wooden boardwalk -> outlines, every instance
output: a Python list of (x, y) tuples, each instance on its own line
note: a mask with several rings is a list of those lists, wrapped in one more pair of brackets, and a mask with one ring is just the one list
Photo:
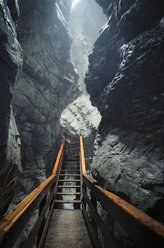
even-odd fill
[(50, 224), (50, 225), (46, 239), (45, 246), (43, 247), (48, 248), (78, 248), (91, 248), (91, 245), (86, 227), (83, 218), (82, 213), (80, 209), (72, 210), (71, 210), (54, 209), (54, 210)]

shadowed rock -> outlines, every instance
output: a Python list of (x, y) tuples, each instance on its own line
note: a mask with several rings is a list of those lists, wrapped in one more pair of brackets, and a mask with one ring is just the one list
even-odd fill
[(19, 135), (16, 126), (14, 118), (13, 113), (10, 114), (10, 106), (14, 88), (15, 83), (19, 75), (22, 63), (22, 59), (21, 55), (22, 51), (17, 39), (14, 20), (16, 21), (19, 11), (19, 9), (16, 0), (14, 4), (9, 6), (10, 8), (10, 12), (6, 2), (7, 1), (1, 1), (0, 4), (0, 55), (0, 120), (0, 217), (6, 211), (9, 204), (14, 194), (21, 169), (20, 146)]

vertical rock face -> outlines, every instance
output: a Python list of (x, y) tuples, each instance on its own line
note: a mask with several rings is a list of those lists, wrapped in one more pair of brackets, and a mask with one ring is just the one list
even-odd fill
[(10, 105), (14, 87), (14, 85), (18, 77), (22, 63), (22, 59), (21, 54), (22, 51), (17, 39), (15, 25), (14, 21), (16, 21), (19, 11), (17, 1), (13, 1), (13, 4), (11, 4), (7, 5), (7, 1), (0, 1), (0, 218), (4, 212), (7, 208), (10, 202), (15, 190), (18, 179), (19, 174), (21, 170), (20, 147), (19, 135), (16, 126), (13, 114), (10, 110)]
[(62, 1), (48, 0), (40, 2), (40, 0), (34, 0), (25, 1), (20, 1), (20, 10), (21, 14), (19, 19), (18, 32), (19, 39), (23, 50), (23, 54), (24, 62), (22, 75), (16, 87), (15, 95), (13, 101), (14, 111), (22, 142), (23, 175), (20, 184), (20, 190), (23, 195), (29, 192), (46, 178), (47, 169), (46, 168), (50, 157), (56, 156), (55, 149), (60, 141), (61, 133), (59, 120), (62, 112), (67, 105), (75, 98), (78, 91), (75, 86), (77, 82), (78, 77), (73, 68), (70, 58), (71, 37), (68, 28), (67, 22), (71, 5), (71, 1), (64, 0)]
[(90, 157), (92, 153), (93, 142), (95, 135), (97, 129), (101, 118), (100, 114), (96, 108), (92, 106), (90, 101), (89, 96), (86, 91), (86, 87), (84, 81), (85, 76), (88, 66), (88, 56), (91, 52), (95, 41), (99, 35), (101, 28), (105, 23), (107, 19), (102, 10), (100, 6), (93, 0), (88, 1), (84, 0), (80, 0), (72, 7), (70, 15), (69, 23), (69, 27), (73, 40), (71, 50), (72, 59), (76, 68), (78, 72), (79, 76), (78, 84), (81, 91), (81, 95), (66, 108), (61, 115), (61, 119), (60, 123), (66, 130), (68, 132), (76, 136), (82, 135), (85, 139), (86, 145), (85, 149), (86, 155)]
[(118, 194), (152, 216), (164, 222), (164, 215), (163, 211), (164, 203), (164, 160), (163, 156), (164, 148), (164, 131), (163, 127), (164, 123), (164, 73), (163, 69), (164, 61), (164, 6), (163, 1), (149, 1), (145, 0), (127, 1), (120, 0), (106, 1), (101, 1), (97, 0), (109, 18), (108, 24), (104, 29), (95, 43), (93, 52), (89, 57), (89, 71), (86, 77), (86, 83), (87, 89), (90, 94), (93, 105), (97, 107), (102, 115), (102, 119), (99, 128), (100, 137), (92, 166), (92, 172), (108, 189)]

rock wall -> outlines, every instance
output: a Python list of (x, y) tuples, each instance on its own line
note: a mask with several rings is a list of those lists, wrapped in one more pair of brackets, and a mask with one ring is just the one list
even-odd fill
[(98, 126), (101, 119), (100, 114), (97, 109), (91, 105), (90, 98), (86, 90), (86, 86), (84, 82), (85, 75), (88, 67), (88, 56), (92, 51), (93, 45), (99, 34), (102, 27), (105, 23), (107, 19), (102, 10), (100, 6), (93, 0), (88, 1), (84, 0), (80, 0), (72, 7), (68, 24), (73, 40), (71, 48), (71, 54), (73, 62), (75, 67), (78, 72), (79, 76), (78, 84), (81, 92), (80, 96), (74, 101), (70, 104), (67, 107), (62, 113), (60, 122), (62, 126), (69, 135), (75, 135), (79, 140), (79, 135), (82, 135), (85, 139), (85, 153), (86, 157), (92, 157), (93, 151), (93, 143)]
[(17, 183), (21, 170), (20, 143), (19, 134), (15, 122), (13, 114), (10, 108), (11, 101), (13, 93), (15, 83), (17, 80), (21, 69), (22, 63), (22, 50), (19, 43), (17, 39), (15, 23), (19, 14), (19, 9), (17, 1), (0, 1), (0, 80), (0, 145), (0, 218), (6, 210), (15, 192)]
[(109, 18), (108, 23), (101, 33), (94, 45), (94, 49), (92, 53), (89, 57), (89, 69), (86, 78), (86, 83), (87, 89), (91, 96), (91, 101), (93, 105), (97, 107), (101, 114), (102, 118), (99, 128), (99, 132), (100, 136), (95, 147), (95, 155), (92, 165), (92, 173), (107, 189), (119, 195), (150, 215), (160, 221), (164, 221), (164, 159), (163, 155), (164, 151), (164, 86), (163, 82), (164, 78), (164, 73), (163, 69), (164, 61), (164, 5), (162, 0), (157, 2), (148, 0), (125, 1), (121, 0), (101, 1), (97, 0)]
[(20, 16), (18, 26), (18, 37), (23, 49), (23, 56), (24, 60), (23, 67), (23, 72), (15, 90), (15, 95), (13, 100), (14, 112), (21, 137), (22, 143), (22, 151), (23, 173), (20, 183), (20, 189), (18, 201), (31, 191), (45, 179), (47, 174), (52, 171), (52, 163), (49, 169), (49, 162), (52, 158), (56, 159), (56, 153), (58, 150), (62, 135), (59, 121), (61, 113), (68, 104), (77, 97), (78, 91), (76, 87), (78, 77), (74, 70), (70, 57), (70, 48), (72, 40), (68, 28), (68, 23), (69, 13), (71, 5), (71, 1), (63, 0), (62, 1), (48, 0), (40, 2), (40, 0), (34, 0), (25, 1), (20, 1)]

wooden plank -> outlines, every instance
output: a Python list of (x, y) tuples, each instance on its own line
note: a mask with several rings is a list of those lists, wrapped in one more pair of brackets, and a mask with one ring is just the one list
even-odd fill
[(79, 156), (79, 153), (68, 153), (70, 154), (66, 155), (66, 157), (71, 157), (71, 159), (74, 155), (75, 157)]
[(82, 186), (78, 185), (58, 185), (58, 188), (80, 188)]
[(95, 185), (85, 176), (83, 178), (85, 182), (97, 199), (101, 204), (107, 211), (112, 217), (114, 219), (125, 229), (130, 236), (135, 242), (137, 247), (141, 248), (152, 247), (152, 248), (156, 247), (160, 247), (164, 246), (164, 225), (161, 224), (145, 214), (130, 204), (123, 200), (119, 197), (103, 189), (99, 186)]
[(86, 169), (84, 155), (84, 154), (83, 139), (81, 135), (80, 138), (80, 156), (82, 169), (82, 173), (85, 174), (86, 174)]
[(79, 145), (79, 142), (71, 142), (70, 146)]
[(0, 225), (0, 233), (2, 234), (1, 239), (1, 247), (12, 247), (15, 242), (23, 230), (26, 224), (29, 220), (31, 216), (34, 211), (39, 205), (41, 201), (51, 187), (51, 186), (55, 181), (56, 179), (54, 175), (52, 175), (45, 181), (39, 186), (30, 194), (20, 203), (15, 207), (1, 220)]
[(80, 180), (78, 179), (60, 179), (59, 182), (80, 182)]
[(52, 175), (56, 175), (56, 174), (59, 164), (62, 154), (65, 142), (65, 137), (64, 137), (59, 151), (58, 154), (54, 167), (52, 174)]
[(79, 192), (57, 192), (57, 195), (81, 195), (81, 193)]
[[(92, 204), (91, 201), (84, 190), (83, 191), (83, 195), (84, 199), (87, 203), (91, 211), (91, 215), (93, 216), (94, 220), (99, 227), (103, 236), (104, 236), (105, 241), (106, 241), (110, 248), (117, 248), (117, 247), (114, 242), (112, 237), (109, 232), (107, 227), (105, 225), (100, 216), (95, 209)], [(93, 228), (95, 227), (92, 224)]]
[(67, 176), (76, 177), (80, 177), (80, 174), (60, 174), (60, 178), (62, 175), (62, 177)]
[(97, 248), (101, 248), (99, 241), (90, 222), (90, 220), (84, 205), (82, 201), (82, 211), (84, 219), (85, 219), (86, 225), (87, 226), (91, 241), (91, 243), (92, 241), (94, 245), (93, 247)]
[(79, 165), (71, 166), (73, 165), (69, 166), (65, 166), (65, 164), (62, 168), (62, 169), (66, 170), (64, 169), (75, 170), (73, 169), (77, 170), (75, 169), (80, 169), (80, 166)]
[(80, 160), (77, 158), (65, 158), (64, 161), (64, 162), (68, 163), (66, 162), (78, 162)]
[(74, 203), (72, 204), (77, 203), (81, 203), (81, 200), (55, 200), (55, 203)]
[(44, 248), (74, 248), (91, 248), (91, 245), (87, 231), (82, 214), (82, 211), (78, 209), (74, 210), (65, 210), (55, 209), (53, 213), (52, 218), (49, 229)]

